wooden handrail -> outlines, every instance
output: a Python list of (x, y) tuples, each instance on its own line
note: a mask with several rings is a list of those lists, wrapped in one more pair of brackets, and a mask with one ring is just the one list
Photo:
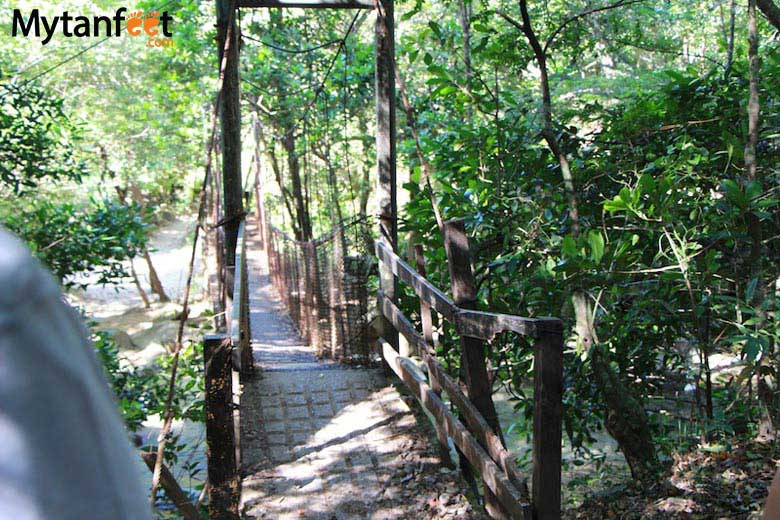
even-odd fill
[(231, 315), (231, 319), (229, 325), (229, 334), (234, 345), (239, 345), (241, 340), (241, 317), (242, 285), (241, 280), (246, 268), (246, 252), (245, 229), (245, 223), (243, 220), (239, 226), (237, 240), (237, 246), (235, 256), (235, 260), (233, 284), (233, 302)]
[(250, 338), (248, 288), (248, 270), (246, 251), (246, 240), (245, 221), (242, 221), (239, 226), (235, 259), (237, 264), (232, 267), (233, 281), (233, 297), (227, 334), (230, 338), (234, 347), (232, 365), (242, 374), (247, 374), (253, 371), (253, 361), (250, 343)]
[(410, 343), (419, 347), (420, 355), (433, 379), (439, 382), (474, 434), (483, 444), (493, 460), (499, 462), (501, 466), (526, 500), (530, 499), (526, 487), (526, 477), (521, 474), (512, 457), (508, 452), (497, 435), (492, 430), (479, 412), (464, 394), (457, 382), (448, 375), (443, 367), (433, 356), (427, 343), (402, 312), (385, 295), (380, 295), (381, 304), (384, 315), (394, 326)]
[(499, 499), (513, 519), (531, 520), (532, 516), (527, 500), (477, 441), (474, 436), (449, 410), (441, 399), (416, 372), (414, 365), (409, 359), (402, 356), (386, 341), (380, 337), (379, 343), (387, 363), (412, 392), (419, 401), (436, 419), (445, 429), (447, 433), (472, 465), (479, 471), (488, 487)]
[[(480, 411), (469, 386), (468, 398), (460, 388), (460, 384), (450, 377), (436, 359), (432, 346), (380, 287), (378, 301), (381, 312), (394, 329), (405, 337), (412, 348), (426, 364), (431, 383), (445, 392), (458, 410), (468, 430), (442, 406), (438, 394), (416, 375), (409, 365), (412, 361), (400, 354), (384, 338), (380, 339), (385, 360), (436, 419), (437, 429), (445, 429), (465, 456), (479, 470), (486, 487), (486, 505), (491, 515), (530, 518), (531, 509), (536, 520), (555, 520), (560, 519), (562, 406), (563, 322), (556, 318), (532, 318), (473, 310), (475, 295), (472, 284), (471, 293), (459, 292), (463, 308), (403, 260), (384, 243), (376, 241), (375, 248), (380, 264), (414, 289), (419, 299), (452, 323), (461, 338), (461, 348), (473, 356), (483, 348), (478, 340), (490, 341), (498, 334), (512, 332), (532, 340), (534, 351), (534, 396), (532, 493), (529, 499), (525, 477), (519, 471), (512, 456), (507, 451), (500, 436), (500, 429), (491, 427), (486, 415), (493, 407), (491, 403), (487, 411)], [(466, 246), (457, 252), (459, 269), (470, 276), (467, 246), (462, 224), (456, 224), (454, 232)], [(480, 385), (485, 386), (486, 373), (483, 367), (470, 376)], [(479, 388), (489, 395), (491, 389)], [(498, 476), (493, 468), (501, 468)]]
[(534, 318), (464, 309), (460, 308), (447, 296), (396, 254), (384, 243), (377, 241), (375, 244), (377, 256), (382, 263), (392, 270), (395, 275), (414, 289), (418, 297), (430, 305), (435, 310), (454, 323), (459, 334), (489, 341), (499, 334), (505, 332), (514, 332), (522, 336), (537, 337), (542, 331), (562, 326), (561, 319), (545, 317)]
[(427, 280), (396, 254), (384, 243), (380, 241), (375, 241), (375, 247), (377, 256), (380, 262), (389, 268), (395, 275), (414, 289), (417, 295), (431, 305), (432, 308), (448, 319), (452, 319), (455, 313), (457, 308), (452, 300)]

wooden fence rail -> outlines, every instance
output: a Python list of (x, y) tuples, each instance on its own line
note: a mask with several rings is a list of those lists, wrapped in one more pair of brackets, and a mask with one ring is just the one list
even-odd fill
[(250, 340), (248, 282), (245, 225), (243, 221), (239, 227), (235, 266), (227, 266), (227, 279), (232, 282), (232, 296), (228, 295), (227, 332), (205, 336), (203, 343), (204, 354), (205, 402), (207, 458), (209, 489), (209, 519), (238, 520), (239, 516), (240, 484), (239, 471), (241, 459), (238, 402), (238, 379), (251, 374), (254, 369)]
[[(460, 221), (445, 225), (445, 237), (455, 300), (451, 299), (392, 251), (384, 241), (376, 241), (376, 254), (383, 267), (414, 290), (420, 301), (423, 333), (419, 333), (411, 322), (380, 287), (379, 306), (384, 317), (408, 342), (408, 352), (396, 350), (389, 341), (381, 337), (378, 342), (386, 362), (435, 419), (439, 440), (445, 431), (460, 452), (479, 473), (484, 483), (486, 508), (493, 518), (559, 520), (561, 511), (561, 451), (563, 331), (561, 320), (554, 318), (529, 318), (474, 310), (476, 295), (468, 252), (468, 241)], [(485, 342), (504, 332), (510, 331), (532, 340), (534, 345), (534, 398), (532, 491), (529, 497), (524, 477), (505, 448), (492, 400), (484, 358)], [(431, 330), (431, 309), (452, 323), (461, 339), (461, 360), (465, 372), (466, 394), (461, 389), (461, 385), (447, 374), (443, 366), (436, 360)], [(443, 391), (460, 414), (458, 419), (451, 413), (440, 397)], [(414, 362), (411, 355), (422, 359), (430, 384)]]

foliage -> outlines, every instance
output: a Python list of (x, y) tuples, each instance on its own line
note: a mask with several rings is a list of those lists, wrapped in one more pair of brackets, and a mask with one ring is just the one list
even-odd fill
[(128, 275), (124, 261), (135, 257), (147, 244), (146, 227), (140, 207), (122, 204), (109, 200), (95, 200), (90, 208), (81, 209), (70, 203), (59, 203), (42, 200), (16, 213), (5, 215), (3, 224), (24, 239), (33, 252), (54, 274), (66, 286), (87, 285), (87, 280), (73, 276), (92, 272), (96, 277), (91, 283), (107, 284), (117, 282)]
[(0, 190), (16, 194), (33, 189), (43, 180), (80, 180), (83, 166), (75, 156), (72, 141), (78, 135), (77, 128), (65, 115), (62, 98), (51, 97), (49, 92), (33, 84), (20, 86), (10, 83), (0, 84)]
[[(540, 64), (515, 20), (522, 20), (518, 2), (451, 0), (436, 3), (397, 2), (396, 23), (399, 98), (409, 99), (411, 111), (398, 110), (401, 249), (416, 241), (424, 245), (428, 276), (438, 287), (450, 286), (446, 259), (433, 205), (437, 205), (445, 219), (464, 218), (470, 235), (480, 308), (524, 316), (562, 316), (568, 329), (565, 362), (565, 428), (574, 449), (584, 454), (606, 422), (610, 404), (595, 363), (601, 358), (625, 392), (649, 414), (653, 440), (667, 460), (682, 448), (756, 432), (760, 418), (780, 409), (778, 266), (780, 145), (780, 50), (767, 23), (760, 21), (761, 117), (757, 178), (745, 177), (748, 83), (745, 5), (727, 0), (700, 2), (555, 0), (529, 3), (530, 22), (546, 50), (553, 132), (572, 168), (581, 232), (577, 233), (558, 158), (541, 132)], [(2, 209), (3, 217), (64, 281), (79, 271), (95, 269), (102, 282), (122, 276), (121, 263), (146, 245), (140, 210), (92, 199), (104, 184), (139, 188), (148, 203), (186, 207), (185, 181), (197, 168), (216, 75), (212, 4), (177, 0), (168, 7), (175, 15), (174, 47), (154, 51), (106, 43), (27, 87), (21, 81), (44, 69), (39, 48), (0, 37), (4, 85), (0, 118), (0, 171), (4, 191), (34, 192), (36, 201)], [(258, 160), (244, 165), (250, 177), (257, 173), (268, 199), (272, 222), (295, 230), (303, 214), (312, 221), (315, 235), (351, 214), (375, 212), (371, 196), (375, 125), (372, 97), (374, 29), (362, 14), (343, 43), (349, 19), (337, 11), (241, 10), (241, 70), (245, 134), (254, 136)], [(499, 337), (488, 349), (497, 384), (509, 389), (520, 413), (511, 435), (526, 435), (532, 405), (527, 384), (532, 362), (532, 345), (512, 337)], [(159, 405), (159, 397), (143, 392), (145, 373), (116, 376), (128, 398), (128, 418), (144, 417)], [(591, 306), (599, 344), (586, 348), (576, 339), (572, 292), (582, 292)], [(460, 370), (455, 330), (442, 326), (438, 351), (454, 375)], [(660, 406), (674, 385), (679, 397), (693, 400), (684, 422)], [(408, 293), (400, 303), (410, 316), (418, 309)], [(79, 93), (60, 101), (51, 92)], [(425, 177), (423, 160), (431, 170), (430, 187)], [(66, 51), (52, 47), (52, 61)], [(734, 6), (733, 38), (729, 17)]]
[[(138, 431), (143, 423), (152, 415), (164, 413), (169, 380), (169, 370), (170, 359), (165, 356), (156, 361), (154, 365), (145, 367), (134, 366), (124, 359), (110, 333), (92, 328), (92, 339), (97, 353), (106, 371), (111, 388), (119, 403), (119, 407), (130, 431)], [(175, 418), (204, 422), (203, 401), (199, 390), (203, 385), (201, 364), (196, 344), (188, 344), (182, 351), (180, 359), (179, 373), (173, 407)]]

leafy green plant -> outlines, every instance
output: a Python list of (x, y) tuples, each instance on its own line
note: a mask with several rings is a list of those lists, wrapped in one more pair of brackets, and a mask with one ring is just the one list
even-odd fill
[(104, 284), (117, 282), (128, 275), (123, 262), (138, 255), (147, 244), (147, 227), (138, 206), (121, 204), (110, 200), (94, 200), (90, 206), (82, 209), (71, 203), (59, 203), (41, 200), (18, 212), (6, 214), (3, 219), (3, 224), (24, 239), (33, 252), (54, 274), (66, 286), (80, 285), (85, 286), (86, 282), (79, 282), (72, 276), (81, 273), (96, 273), (97, 283)]
[(18, 86), (12, 83), (0, 84), (0, 190), (18, 194), (31, 190), (44, 180), (80, 180), (84, 166), (75, 157), (74, 142), (79, 136), (78, 128), (67, 118), (63, 110), (63, 99), (52, 96), (50, 92), (31, 84)]

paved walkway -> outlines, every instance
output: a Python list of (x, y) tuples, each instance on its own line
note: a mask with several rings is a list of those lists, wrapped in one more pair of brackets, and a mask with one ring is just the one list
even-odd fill
[(254, 242), (249, 242), (251, 328), (254, 355), (260, 374), (245, 384), (241, 398), (242, 514), (244, 518), (345, 520), (350, 519), (461, 518), (483, 518), (482, 514), (473, 510), (463, 494), (464, 486), (457, 473), (440, 467), (425, 430), (402, 398), (379, 369), (352, 369), (318, 361), (312, 349), (302, 343), (291, 321), (285, 314), (267, 275), (264, 255)]

